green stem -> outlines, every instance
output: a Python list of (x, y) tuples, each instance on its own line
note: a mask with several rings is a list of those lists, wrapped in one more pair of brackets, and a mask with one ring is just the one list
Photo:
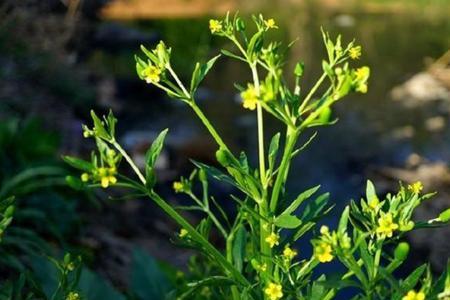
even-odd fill
[(320, 86), (327, 76), (326, 73), (323, 73), (322, 75), (310, 91), (303, 101), (299, 109), (299, 113), (301, 114), (305, 108), (309, 101)]
[[(236, 280), (240, 285), (249, 286), (250, 284), (244, 276), (238, 272), (216, 248), (212, 245), (187, 221), (173, 208), (156, 193), (153, 191), (147, 192), (147, 195), (165, 212), (176, 222), (183, 228), (186, 229), (192, 238), (202, 245), (206, 252), (212, 256), (214, 260), (218, 262), (230, 276)], [(138, 176), (144, 186), (146, 185), (146, 179), (126, 152), (116, 141), (112, 141), (112, 143), (116, 149), (120, 152)]]
[(189, 99), (191, 98), (191, 96), (181, 81), (171, 67), (170, 64), (167, 64), (166, 67), (167, 71), (168, 69), (170, 73), (175, 80), (178, 85), (182, 90), (186, 97)]
[(146, 185), (146, 180), (145, 178), (139, 169), (135, 164), (134, 162), (122, 147), (114, 140), (113, 142), (112, 140), (112, 144), (121, 154), (132, 168), (136, 174), (139, 178), (142, 184)]
[[(226, 239), (226, 254), (227, 260), (232, 266), (233, 264), (233, 256), (232, 249), (235, 232), (233, 230)], [(234, 300), (238, 300), (240, 299), (240, 295), (238, 290), (236, 286), (232, 286), (231, 288), (232, 298)]]
[(196, 114), (200, 119), (210, 133), (211, 135), (219, 146), (220, 147), (229, 150), (229, 149), (225, 143), (212, 125), (204, 114), (203, 112), (197, 105), (194, 101), (190, 101), (189, 104)]
[[(265, 240), (270, 233), (267, 222), (265, 220), (269, 214), (267, 199), (266, 182), (265, 154), (264, 151), (264, 134), (263, 113), (261, 104), (258, 100), (257, 107), (257, 116), (258, 138), (258, 148), (259, 166), (260, 180), (264, 190), (262, 192), (262, 198), (259, 205), (259, 214), (265, 218), (260, 218), (260, 246), (262, 257), (262, 261), (266, 264), (269, 271), (269, 273), (272, 268), (271, 253), (271, 249), (269, 244)], [(250, 66), (252, 73), (253, 80), (256, 94), (259, 99), (260, 97), (260, 84), (256, 64), (251, 64)]]
[(287, 177), (290, 165), (291, 157), (295, 147), (300, 131), (288, 126), (286, 134), (286, 142), (282, 159), (271, 196), (270, 205), (270, 211), (275, 212), (277, 208), (279, 197), (283, 184)]
[(187, 221), (175, 210), (156, 193), (152, 191), (147, 193), (150, 198), (165, 212), (176, 222), (183, 228), (187, 230), (191, 238), (201, 244), (205, 251), (207, 253), (212, 256), (213, 260), (220, 264), (226, 272), (240, 284), (245, 286), (249, 286), (250, 284), (244, 276), (234, 268), (232, 264), (212, 245)]

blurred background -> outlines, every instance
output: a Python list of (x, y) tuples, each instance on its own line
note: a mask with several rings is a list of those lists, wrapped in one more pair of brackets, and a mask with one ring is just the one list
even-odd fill
[[(273, 37), (287, 43), (297, 40), (288, 54), (287, 72), (301, 59), (306, 65), (302, 89), (309, 88), (320, 75), (322, 58), (325, 54), (320, 33), (321, 25), (333, 35), (340, 33), (347, 42), (354, 38), (364, 48), (360, 64), (370, 66), (372, 71), (368, 94), (352, 96), (338, 104), (334, 113), (341, 120), (334, 126), (320, 129), (318, 137), (295, 162), (288, 192), (294, 194), (320, 183), (338, 206), (326, 222), (335, 224), (338, 213), (349, 199), (359, 199), (364, 193), (366, 179), (374, 180), (380, 195), (397, 189), (399, 181), (410, 182), (421, 180), (427, 191), (438, 191), (436, 198), (419, 209), (416, 219), (432, 219), (450, 204), (450, 51), (450, 0), (440, 0), (159, 0), (2, 0), (0, 6), (0, 184), (9, 186), (0, 190), (0, 196), (15, 194), (18, 207), (34, 213), (19, 215), (13, 225), (19, 229), (32, 229), (53, 252), (63, 249), (82, 253), (89, 267), (120, 290), (129, 285), (130, 266), (143, 257), (149, 260), (154, 257), (168, 266), (183, 269), (191, 253), (176, 247), (169, 240), (178, 229), (147, 200), (124, 201), (120, 191), (110, 198), (104, 192), (84, 193), (69, 190), (57, 173), (50, 182), (45, 172), (30, 177), (36, 185), (19, 184), (12, 190), (10, 183), (18, 174), (44, 166), (62, 167), (59, 156), (68, 154), (87, 157), (92, 146), (82, 138), (81, 124), (89, 121), (89, 109), (105, 112), (111, 108), (119, 120), (119, 140), (137, 161), (141, 161), (146, 150), (160, 130), (170, 127), (167, 146), (159, 165), (160, 189), (173, 203), (183, 203), (171, 192), (171, 183), (181, 175), (188, 175), (192, 167), (189, 157), (214, 165), (215, 146), (201, 124), (185, 106), (168, 98), (161, 92), (139, 80), (136, 74), (133, 57), (142, 43), (150, 49), (161, 39), (173, 48), (173, 64), (183, 80), (189, 80), (194, 63), (216, 55), (221, 47), (229, 46), (224, 40), (210, 36), (208, 18), (222, 16), (228, 11), (239, 11), (244, 18), (259, 12), (276, 20), (279, 27)], [(199, 104), (234, 150), (246, 150), (255, 163), (256, 116), (242, 108), (233, 83), (245, 83), (251, 76), (244, 65), (222, 58), (198, 92)], [(407, 237), (418, 255), (411, 257), (410, 268), (429, 260), (435, 272), (443, 270), (450, 253), (450, 230), (440, 229), (424, 234), (417, 232)], [(226, 198), (231, 188), (214, 181), (213, 186), (218, 199)], [(282, 129), (277, 122), (267, 117), (268, 136)], [(305, 243), (299, 251), (307, 256), (311, 248)], [(0, 249), (4, 253), (16, 253), (13, 246)], [(21, 265), (28, 266), (26, 250), (23, 254)], [(232, 205), (223, 200), (223, 205), (232, 212)]]

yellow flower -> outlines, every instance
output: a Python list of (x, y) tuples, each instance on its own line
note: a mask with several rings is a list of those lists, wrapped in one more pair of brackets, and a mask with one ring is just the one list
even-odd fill
[(414, 290), (410, 290), (402, 299), (403, 300), (424, 300), (425, 298), (425, 294), (422, 292), (417, 292), (417, 294)]
[(188, 231), (186, 229), (182, 228), (179, 233), (179, 237), (182, 238), (186, 237), (188, 235)]
[(368, 89), (368, 87), (366, 83), (361, 83), (357, 86), (356, 91), (361, 93), (363, 94), (367, 93)]
[(359, 59), (361, 55), (361, 50), (362, 50), (361, 46), (354, 46), (356, 47), (352, 47), (349, 51), (349, 54), (350, 58), (356, 60), (354, 59)]
[(410, 185), (408, 185), (408, 189), (413, 192), (413, 193), (418, 194), (423, 190), (423, 184), (419, 181), (416, 182)]
[(88, 181), (90, 177), (88, 173), (83, 173), (81, 176), (81, 178), (82, 182), (86, 182)]
[(286, 246), (284, 250), (283, 251), (283, 255), (287, 260), (291, 260), (297, 255), (297, 251), (296, 250), (291, 248), (287, 246)]
[(173, 188), (176, 193), (182, 192), (183, 190), (183, 186), (182, 182), (176, 181), (174, 182), (173, 183)]
[(257, 105), (258, 99), (256, 91), (253, 85), (249, 84), (247, 89), (245, 91), (241, 92), (241, 97), (243, 101), (243, 107), (247, 109), (254, 110), (255, 110)]
[(267, 242), (270, 246), (270, 248), (272, 248), (276, 245), (279, 245), (279, 235), (275, 233), (272, 232), (270, 235), (265, 238), (265, 242)]
[(267, 29), (275, 28), (279, 28), (276, 25), (276, 23), (274, 19), (272, 17), (271, 19), (265, 20), (264, 19), (265, 26), (266, 24)]
[(147, 83), (157, 83), (160, 81), (160, 77), (161, 71), (158, 67), (152, 65), (148, 65), (142, 72), (142, 74), (144, 78)]
[(110, 186), (110, 185), (114, 185), (117, 181), (117, 178), (115, 177), (116, 171), (117, 170), (113, 167), (109, 168), (100, 168), (99, 167), (98, 172), (100, 179), (100, 183), (103, 188), (106, 188)]
[(67, 295), (66, 300), (79, 300), (80, 298), (79, 294), (75, 292), (71, 292)]
[(399, 228), (398, 224), (397, 224), (393, 222), (393, 218), (391, 213), (387, 213), (382, 216), (378, 219), (378, 223), (379, 225), (377, 229), (376, 228), (376, 232), (382, 236), (392, 237), (394, 231)]
[(364, 66), (355, 70), (355, 76), (357, 81), (364, 82), (369, 78), (370, 74), (370, 68), (366, 66)]
[(216, 33), (221, 31), (223, 27), (221, 21), (215, 20), (216, 19), (213, 19), (209, 20), (209, 26), (211, 33)]
[(264, 291), (267, 296), (268, 296), (270, 300), (277, 300), (282, 298), (283, 296), (282, 287), (281, 285), (276, 283), (270, 282)]
[(320, 262), (324, 263), (329, 262), (333, 260), (332, 249), (331, 245), (324, 241), (320, 241), (314, 248), (314, 255)]

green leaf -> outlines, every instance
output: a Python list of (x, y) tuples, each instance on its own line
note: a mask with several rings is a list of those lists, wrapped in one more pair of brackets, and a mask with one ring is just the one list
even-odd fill
[(140, 48), (143, 53), (154, 63), (156, 64), (158, 61), (158, 57), (150, 51), (147, 49), (142, 45), (140, 45)]
[(269, 148), (269, 153), (268, 157), (269, 167), (270, 170), (274, 170), (273, 169), (277, 155), (279, 148), (280, 133), (277, 133), (272, 137)]
[(411, 273), (401, 284), (401, 288), (406, 292), (414, 288), (418, 282), (421, 277), (423, 273), (426, 269), (427, 265), (425, 264), (423, 264)]
[(243, 263), (245, 256), (246, 239), (247, 233), (244, 226), (241, 225), (237, 231), (233, 245), (232, 252), (233, 254), (234, 264), (236, 268), (239, 272), (241, 272), (243, 268)]
[(276, 218), (274, 224), (279, 227), (281, 228), (294, 229), (298, 227), (302, 224), (302, 221), (295, 216), (287, 214), (282, 214)]
[(235, 59), (240, 60), (244, 62), (246, 62), (246, 60), (242, 57), (235, 54), (227, 50), (223, 49), (222, 48), (221, 53), (224, 55)]
[(92, 163), (89, 162), (84, 160), (79, 159), (75, 157), (67, 156), (62, 156), (63, 160), (71, 166), (77, 169), (89, 172), (94, 168), (92, 164)]
[(304, 221), (307, 221), (315, 219), (318, 216), (322, 214), (328, 202), (329, 198), (329, 193), (324, 193), (317, 198), (312, 202), (308, 203), (308, 204), (305, 208), (304, 212), (301, 219)]
[(333, 71), (327, 61), (323, 60), (322, 61), (322, 67), (324, 72), (326, 73), (328, 77), (333, 77)]
[(368, 203), (369, 203), (374, 199), (378, 199), (377, 195), (376, 194), (375, 188), (373, 184), (370, 180), (367, 180), (366, 191), (366, 198)]
[(198, 87), (202, 80), (203, 80), (214, 64), (221, 55), (219, 54), (211, 59), (205, 64), (201, 64), (197, 63), (193, 72), (191, 80), (191, 87), (190, 85), (191, 94), (193, 94)]
[(96, 300), (102, 300), (106, 299), (111, 300), (125, 300), (126, 298), (121, 294), (107, 281), (95, 273), (86, 268), (82, 269), (78, 285), (78, 288), (83, 299)]
[(247, 54), (250, 58), (256, 52), (258, 52), (262, 46), (263, 31), (259, 31), (253, 35), (248, 44), (247, 50)]
[(111, 138), (111, 137), (106, 130), (103, 123), (99, 117), (97, 116), (93, 110), (91, 110), (91, 116), (94, 123), (94, 127), (95, 135), (100, 138), (107, 140), (110, 140)]
[(164, 143), (165, 138), (168, 131), (168, 129), (166, 129), (161, 132), (153, 142), (146, 154), (146, 167), (152, 169), (153, 169), (157, 159), (159, 156), (162, 150)]
[(78, 177), (72, 176), (66, 176), (65, 179), (66, 182), (72, 189), (80, 191), (81, 190), (84, 188), (84, 184)]
[(343, 234), (346, 232), (347, 228), (348, 221), (349, 217), (349, 213), (350, 209), (349, 206), (346, 206), (341, 216), (340, 221), (338, 227), (338, 233), (342, 235)]
[(143, 250), (137, 248), (133, 251), (133, 255), (131, 267), (131, 277), (130, 288), (137, 297), (137, 298), (142, 300), (151, 299), (165, 299), (167, 294), (172, 290), (172, 286), (166, 274), (162, 270), (155, 260)]
[(304, 201), (310, 198), (320, 187), (320, 185), (315, 186), (301, 193), (288, 207), (284, 210), (282, 214), (292, 214), (303, 202)]

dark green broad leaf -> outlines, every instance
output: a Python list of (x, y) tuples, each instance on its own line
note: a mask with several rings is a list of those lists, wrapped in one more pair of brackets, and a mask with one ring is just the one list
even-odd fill
[(320, 187), (320, 185), (315, 186), (303, 192), (284, 210), (282, 214), (292, 214), (303, 202), (311, 197)]
[(235, 237), (232, 250), (235, 268), (240, 272), (242, 272), (245, 255), (247, 233), (244, 226), (241, 225), (237, 231)]
[(86, 161), (75, 157), (67, 156), (62, 156), (63, 159), (66, 163), (75, 168), (81, 170), (88, 172), (90, 172), (94, 167), (91, 162)]
[(295, 216), (287, 214), (282, 214), (275, 219), (274, 224), (279, 227), (281, 228), (292, 229), (298, 228), (302, 223), (302, 221)]
[(197, 63), (195, 66), (192, 76), (191, 81), (190, 89), (192, 94), (195, 92), (199, 85), (213, 66), (214, 64), (221, 55), (220, 54), (214, 57), (204, 64)]
[(137, 299), (143, 300), (152, 299), (166, 299), (166, 295), (173, 289), (172, 285), (168, 277), (163, 270), (158, 264), (154, 258), (149, 255), (144, 251), (140, 249), (134, 249), (131, 267), (131, 275), (130, 288), (137, 297)]
[(312, 220), (316, 218), (320, 215), (324, 214), (324, 211), (329, 199), (329, 193), (325, 193), (323, 194), (322, 194), (314, 200), (308, 203), (306, 206), (301, 219), (305, 221), (307, 221)]
[(204, 170), (210, 176), (214, 178), (219, 181), (225, 182), (232, 185), (236, 187), (238, 187), (236, 183), (232, 178), (216, 168), (199, 162), (192, 160), (195, 166)]
[(66, 182), (72, 189), (77, 190), (83, 190), (83, 189), (85, 185), (80, 179), (80, 178), (73, 176), (66, 176), (65, 179)]
[(95, 273), (86, 268), (83, 268), (78, 284), (79, 291), (82, 296), (82, 299), (97, 300), (101, 300), (105, 299), (112, 300), (125, 300), (126, 298), (113, 287), (111, 283), (107, 281)]

